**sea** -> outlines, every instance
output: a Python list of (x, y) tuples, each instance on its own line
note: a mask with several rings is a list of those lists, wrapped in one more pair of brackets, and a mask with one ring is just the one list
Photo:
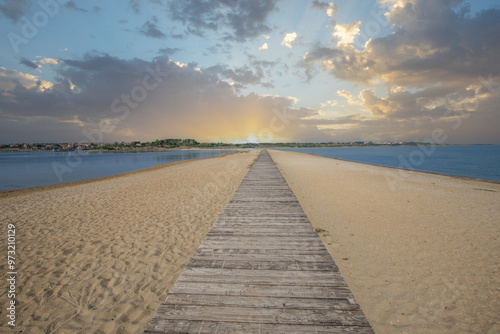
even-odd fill
[(475, 145), (453, 146), (399, 146), (376, 146), (309, 148), (285, 148), (280, 150), (300, 152), (332, 158), (369, 164), (445, 175), (496, 182), (500, 182), (500, 145)]
[[(83, 180), (119, 174), (146, 168), (165, 163), (184, 160), (214, 157), (224, 153), (235, 152), (230, 150), (174, 150), (176, 151), (136, 153), (121, 153), (86, 151), (74, 152), (0, 152), (0, 191), (21, 189)], [(483, 180), (487, 181), (500, 182), (500, 145), (468, 145), (466, 146), (374, 146), (352, 147), (304, 148), (284, 148), (280, 150), (299, 152), (356, 162), (452, 176)]]
[(184, 160), (215, 157), (224, 153), (236, 152), (229, 150), (173, 150), (175, 151), (155, 152), (119, 153), (92, 151), (50, 152), (0, 152), (0, 191), (13, 190), (71, 182), (114, 175), (147, 168), (160, 164)]

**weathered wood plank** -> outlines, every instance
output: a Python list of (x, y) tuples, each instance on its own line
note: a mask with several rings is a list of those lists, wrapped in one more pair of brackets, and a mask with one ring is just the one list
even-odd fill
[(298, 201), (267, 152), (263, 151), (246, 176), (231, 200), (222, 211), (219, 217), (147, 327), (144, 333), (344, 333), (348, 332), (374, 333), (330, 255), (304, 213)]
[(274, 249), (264, 248), (256, 249), (244, 248), (240, 249), (230, 248), (220, 248), (204, 247), (198, 249), (198, 253), (206, 255), (239, 255), (262, 254), (278, 256), (277, 255), (283, 256), (292, 255), (327, 255), (323, 249), (284, 249)]
[(288, 243), (285, 241), (277, 242), (273, 244), (270, 244), (262, 242), (258, 242), (248, 243), (242, 244), (242, 240), (238, 239), (234, 241), (228, 240), (225, 244), (224, 241), (208, 241), (203, 243), (198, 249), (202, 251), (205, 249), (248, 249), (253, 250), (257, 248), (259, 249), (268, 250), (278, 249), (281, 250), (295, 250), (299, 251), (304, 250), (320, 250), (324, 251), (322, 245), (314, 241), (304, 242), (304, 246), (300, 243)]
[(306, 325), (267, 324), (257, 323), (216, 322), (199, 321), (189, 320), (159, 320), (154, 318), (144, 333), (154, 334), (163, 333), (205, 334), (251, 334), (255, 333), (262, 334), (324, 334), (328, 333), (332, 334), (343, 333), (372, 334), (374, 333), (371, 327), (359, 326), (328, 326)]
[(201, 282), (222, 283), (263, 284), (274, 284), (277, 282), (284, 285), (317, 286), (347, 286), (339, 271), (323, 272), (296, 271), (258, 270), (236, 269), (229, 269), (195, 268), (187, 267), (180, 278), (185, 282)]
[(242, 307), (230, 307), (187, 305), (174, 305), (163, 303), (158, 310), (158, 314), (162, 319), (173, 320), (222, 321), (236, 322), (282, 324), (295, 325), (304, 325), (347, 326), (351, 325), (368, 326), (369, 324), (361, 311), (357, 310), (345, 310), (303, 309), (299, 310), (295, 309), (254, 308)]
[(282, 261), (255, 261), (233, 260), (200, 259), (191, 259), (188, 267), (194, 268), (198, 267), (211, 268), (242, 269), (252, 269), (273, 270), (304, 271), (302, 270), (315, 271), (323, 271), (338, 270), (338, 268), (332, 261), (322, 262), (305, 262), (281, 260)]
[(361, 306), (346, 299), (319, 299), (309, 298), (257, 297), (235, 296), (192, 295), (178, 294), (170, 293), (164, 303), (175, 305), (192, 305), (207, 306), (230, 307), (266, 308), (299, 309), (347, 310), (359, 310)]
[(203, 254), (198, 252), (193, 255), (193, 259), (216, 259), (223, 260), (258, 261), (273, 261), (280, 262), (278, 261), (315, 262), (323, 262), (332, 261), (332, 257), (328, 254), (322, 255), (299, 255), (267, 254)]
[(290, 243), (306, 243), (311, 242), (322, 241), (316, 235), (312, 236), (298, 237), (290, 237), (286, 239), (277, 239), (272, 236), (247, 237), (241, 236), (228, 238), (219, 236), (212, 236), (208, 234), (203, 243), (202, 244), (206, 241), (222, 241), (227, 240), (233, 242), (249, 243), (259, 241), (265, 242), (266, 240), (270, 244), (276, 243), (278, 244), (283, 243), (290, 240)]
[(199, 282), (195, 282), (177, 281), (171, 289), (170, 293), (183, 294), (226, 295), (230, 296), (277, 297), (318, 298), (324, 298), (329, 299), (333, 298), (344, 299), (355, 299), (347, 286), (339, 287), (307, 286), (286, 285), (276, 282), (276, 285), (252, 284), (239, 284)]

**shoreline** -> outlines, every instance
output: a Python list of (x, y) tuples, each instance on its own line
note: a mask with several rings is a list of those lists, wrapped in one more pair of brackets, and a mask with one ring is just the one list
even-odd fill
[(409, 171), (406, 178), (396, 173), (390, 173), (392, 179), (387, 177), (388, 169), (378, 166), (300, 153), (274, 150), (270, 153), (336, 263), (376, 333), (495, 333), (499, 331), (500, 293), (496, 288), (500, 282), (500, 263), (494, 254), (500, 254), (500, 207), (500, 185), (479, 180), (464, 179), (443, 175)]
[[(290, 152), (303, 154), (308, 155), (314, 157), (318, 157), (330, 159), (338, 161), (344, 161), (352, 163), (384, 168), (388, 168), (392, 170), (414, 173), (420, 173), (433, 175), (440, 176), (449, 177), (457, 179), (468, 180), (496, 184), (500, 184), (500, 181), (485, 180), (478, 178), (470, 178), (462, 176), (456, 176), (435, 172), (414, 170), (395, 167), (383, 165), (379, 165), (370, 163), (348, 160), (340, 158), (334, 158), (320, 155), (316, 155), (311, 153), (285, 150), (275, 149), (268, 149), (273, 150), (284, 152)], [(440, 146), (446, 146), (445, 144)], [(457, 144), (452, 146), (458, 146)], [(483, 145), (486, 146), (486, 144)]]
[(170, 162), (159, 164), (153, 166), (140, 169), (128, 172), (95, 178), (92, 178), (78, 181), (74, 181), (42, 186), (38, 186), (20, 189), (10, 190), (0, 190), (0, 198), (4, 198), (13, 196), (17, 196), (34, 192), (42, 191), (74, 186), (81, 185), (94, 182), (98, 182), (134, 174), (135, 173), (141, 173), (155, 170), (160, 169), (182, 163), (190, 161), (194, 161), (206, 159), (212, 159), (227, 156), (227, 155), (240, 153), (242, 152), (232, 152), (228, 153), (224, 153), (215, 157), (191, 159)]

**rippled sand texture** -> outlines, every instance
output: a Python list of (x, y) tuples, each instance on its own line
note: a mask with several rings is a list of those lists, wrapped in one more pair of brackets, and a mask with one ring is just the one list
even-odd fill
[[(7, 223), (16, 224), (18, 272), (17, 318), (14, 332), (33, 333), (135, 333), (142, 332), (171, 287), (238, 186), (259, 152), (254, 151), (227, 155), (216, 158), (174, 163), (91, 182), (83, 182), (67, 186), (48, 187), (44, 190), (29, 190), (0, 194), (0, 203), (3, 241), (0, 247), (2, 254), (6, 254)], [(3, 332), (7, 330), (6, 315), (7, 296), (2, 292), (0, 317)], [(2, 273), (7, 273), (6, 260), (1, 263)]]
[(500, 184), (421, 173), (399, 171), (395, 169), (373, 166), (290, 152), (270, 151), (272, 156), (314, 226), (323, 230), (320, 235), (374, 329), (378, 333), (500, 333)]

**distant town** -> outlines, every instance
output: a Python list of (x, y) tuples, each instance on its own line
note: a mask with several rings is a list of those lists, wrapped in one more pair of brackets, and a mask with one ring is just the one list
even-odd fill
[(360, 146), (388, 146), (411, 145), (430, 145), (432, 144), (421, 142), (393, 142), (389, 141), (379, 142), (365, 141), (347, 142), (301, 143), (296, 142), (284, 143), (224, 143), (222, 142), (208, 143), (199, 142), (193, 139), (163, 139), (149, 142), (132, 141), (132, 142), (95, 143), (91, 142), (67, 143), (17, 143), (0, 145), (0, 151), (8, 152), (17, 151), (67, 151), (90, 150), (113, 151), (135, 151), (139, 152), (156, 151), (197, 148), (204, 149), (226, 149), (249, 148), (274, 148), (287, 147), (291, 148), (310, 147), (343, 147), (347, 146), (351, 147)]

